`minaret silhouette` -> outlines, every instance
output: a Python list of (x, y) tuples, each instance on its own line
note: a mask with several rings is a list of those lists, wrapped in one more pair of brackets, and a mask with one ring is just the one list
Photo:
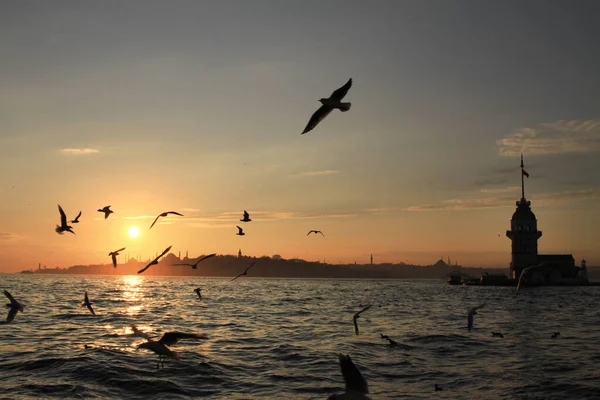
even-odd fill
[(370, 264), (373, 265), (373, 256), (371, 253), (370, 258)]

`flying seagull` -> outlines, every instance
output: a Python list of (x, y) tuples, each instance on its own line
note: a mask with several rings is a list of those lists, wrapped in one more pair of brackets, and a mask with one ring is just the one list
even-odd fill
[(159, 261), (159, 259), (165, 255), (171, 248), (173, 246), (169, 246), (159, 255), (145, 267), (142, 269), (138, 271), (138, 274), (142, 273), (147, 270), (147, 269), (153, 265), (157, 265)]
[(519, 277), (516, 293), (518, 293), (519, 289), (521, 285), (522, 280), (525, 275), (527, 275), (536, 269), (539, 269), (543, 267), (545, 265), (541, 264), (538, 264), (540, 265), (536, 265), (525, 268), (521, 273)]
[(245, 235), (245, 233), (244, 233), (242, 228), (240, 226), (236, 226), (238, 229), (238, 233), (235, 234), (241, 236)]
[(397, 345), (399, 344), (388, 336), (387, 335), (379, 334), (381, 335), (381, 339), (386, 340), (388, 340), (390, 346), (393, 347), (399, 346)]
[(473, 317), (478, 314), (477, 311), (478, 309), (482, 308), (487, 304), (485, 303), (482, 304), (476, 307), (470, 309), (468, 313), (468, 328), (469, 332), (471, 332), (473, 325)]
[(359, 335), (359, 330), (357, 322), (357, 320), (360, 316), (360, 314), (366, 311), (370, 308), (371, 308), (371, 305), (367, 305), (366, 307), (361, 310), (357, 312), (353, 315), (353, 321), (355, 329), (355, 334), (358, 335)]
[(117, 266), (117, 261), (116, 257), (118, 256), (120, 252), (126, 249), (127, 248), (121, 248), (121, 249), (114, 251), (111, 252), (107, 255), (111, 256), (113, 265), (114, 268), (118, 267)]
[(365, 394), (368, 394), (368, 384), (352, 361), (350, 357), (351, 356), (339, 354), (339, 364), (345, 383), (345, 393), (341, 394), (334, 394), (329, 396), (327, 400), (367, 400), (371, 399)]
[(72, 226), (67, 225), (67, 218), (65, 213), (61, 207), (62, 206), (58, 205), (58, 209), (60, 214), (61, 221), (61, 225), (56, 225), (55, 231), (59, 234), (62, 235), (64, 231), (66, 231), (74, 234), (76, 233), (72, 230)]
[(310, 230), (307, 235), (307, 236), (311, 234), (311, 233), (320, 234), (324, 237), (326, 236), (321, 232), (323, 231), (317, 230)]
[(194, 292), (198, 295), (199, 299), (202, 299), (201, 293), (201, 289), (199, 287), (195, 289)]
[(252, 221), (249, 217), (249, 213), (245, 210), (244, 209), (243, 217), (244, 218), (239, 220), (242, 222), (248, 222)]
[(81, 210), (74, 220), (70, 221), (72, 223), (79, 223), (79, 219), (82, 214)]
[(255, 260), (246, 268), (244, 272), (241, 273), (232, 279), (230, 282), (232, 282), (242, 276), (247, 276), (248, 271), (254, 266), (257, 261)]
[(133, 332), (132, 336), (138, 336), (146, 339), (146, 341), (137, 346), (136, 350), (143, 348), (151, 350), (159, 356), (159, 360), (157, 364), (157, 369), (159, 369), (161, 364), (164, 368), (164, 362), (166, 358), (171, 358), (177, 361), (180, 361), (180, 355), (176, 352), (170, 349), (168, 346), (172, 346), (179, 342), (182, 339), (206, 339), (206, 335), (202, 335), (190, 333), (184, 333), (175, 331), (173, 332), (167, 332), (157, 341), (153, 340), (149, 335), (137, 329), (136, 325), (132, 325)]
[(173, 211), (166, 211), (168, 212), (164, 212), (157, 216), (151, 225), (149, 229), (150, 229), (153, 227), (160, 217), (165, 217), (169, 214), (175, 214), (173, 215), (183, 216), (183, 214)]
[(84, 297), (84, 300), (81, 305), (82, 307), (85, 306), (86, 306), (91, 313), (95, 316), (96, 315), (92, 307), (92, 303), (89, 300), (88, 295), (86, 290)]
[(105, 220), (111, 213), (115, 213), (109, 208), (111, 207), (110, 205), (97, 210), (99, 212), (101, 212), (105, 214)]
[(334, 109), (338, 109), (343, 112), (349, 111), (352, 103), (342, 103), (341, 101), (346, 95), (352, 85), (352, 79), (350, 78), (346, 84), (333, 92), (329, 98), (321, 98), (319, 101), (323, 104), (312, 116), (302, 133), (303, 135), (315, 128), (319, 122), (325, 118)]
[(212, 257), (216, 255), (216, 253), (212, 253), (212, 254), (207, 255), (198, 259), (195, 263), (191, 264), (187, 263), (183, 263), (171, 264), (171, 266), (190, 266), (194, 269), (197, 269), (199, 263), (204, 260)]
[(6, 323), (10, 323), (14, 318), (18, 312), (19, 311), (23, 312), (24, 310), (25, 305), (20, 304), (18, 301), (14, 299), (12, 295), (6, 290), (3, 291), (3, 292), (5, 296), (9, 299), (10, 303), (5, 306), (9, 308), (9, 310), (5, 324)]

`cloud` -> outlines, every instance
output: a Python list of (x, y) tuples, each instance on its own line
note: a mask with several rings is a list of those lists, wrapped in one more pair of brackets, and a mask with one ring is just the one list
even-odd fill
[[(408, 207), (402, 210), (409, 211), (421, 211), (444, 210), (458, 211), (514, 207), (515, 196), (496, 196), (498, 197), (450, 199), (445, 200), (438, 204), (421, 205)], [(539, 206), (549, 206), (566, 204), (577, 201), (600, 198), (600, 188), (591, 188), (582, 190), (568, 191), (543, 194), (533, 197), (532, 201)]]
[(480, 191), (483, 193), (501, 193), (514, 192), (519, 190), (522, 188), (519, 186), (508, 186), (510, 187), (498, 188), (493, 188), (481, 189)]
[(87, 148), (64, 148), (66, 149), (61, 149), (60, 151), (65, 154), (81, 155), (99, 153), (100, 151), (99, 149)]
[(522, 128), (515, 132), (508, 134), (503, 138), (496, 141), (501, 156), (517, 156), (523, 153), (529, 155), (541, 155), (588, 152), (600, 151), (600, 119), (592, 119), (588, 120), (561, 120), (556, 122), (540, 124), (534, 127)]
[[(333, 218), (346, 218), (356, 216), (356, 213), (303, 213), (284, 211), (256, 211), (250, 213), (250, 218), (256, 222), (268, 222), (285, 220), (302, 219)], [(228, 212), (216, 214), (210, 214), (186, 217), (185, 219), (190, 222), (189, 226), (211, 227), (223, 225), (230, 225), (238, 222), (242, 216), (241, 212)]]
[(6, 232), (0, 232), (0, 242), (5, 241), (11, 241), (19, 239), (19, 236), (15, 234)]
[(328, 175), (338, 174), (342, 171), (336, 170), (324, 170), (320, 171), (305, 172), (291, 175), (289, 176), (293, 178), (300, 177), (323, 176)]

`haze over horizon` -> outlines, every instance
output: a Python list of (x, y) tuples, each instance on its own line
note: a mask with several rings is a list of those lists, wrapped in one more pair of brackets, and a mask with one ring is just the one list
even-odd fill
[[(45, 266), (109, 263), (108, 252), (125, 246), (129, 255), (151, 256), (172, 244), (174, 253), (189, 251), (191, 257), (209, 253), (263, 255), (347, 263), (367, 263), (372, 253), (376, 263), (432, 264), (443, 255), (465, 266), (509, 268), (511, 242), (504, 236), (520, 193), (519, 154), (525, 156), (525, 193), (539, 222), (539, 253), (572, 253), (578, 263), (584, 256), (590, 265), (600, 265), (597, 228), (600, 224), (600, 76), (598, 2), (528, 1), (478, 2), (408, 1), (250, 2), (228, 1), (195, 2), (182, 0), (172, 3), (157, 1), (49, 2), (5, 1), (0, 8), (0, 191), (0, 273)], [(334, 111), (310, 133), (299, 135), (321, 99), (351, 79), (355, 82), (344, 100), (353, 103), (349, 112)], [(59, 222), (58, 203), (71, 219), (83, 212), (74, 234), (57, 235), (53, 228)], [(248, 210), (253, 222), (243, 224), (246, 236), (235, 236), (243, 210)], [(164, 217), (149, 231), (153, 218), (170, 209), (185, 215)], [(114, 213), (107, 220), (95, 210), (111, 204)], [(322, 230), (326, 237), (305, 234), (312, 229)], [(135, 238), (127, 233), (133, 225), (141, 231)]]

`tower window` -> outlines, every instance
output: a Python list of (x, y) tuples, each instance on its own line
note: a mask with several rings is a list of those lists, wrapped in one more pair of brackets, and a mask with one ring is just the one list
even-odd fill
[(529, 225), (525, 225), (525, 232), (529, 232), (530, 230), (530, 229)]
[(522, 232), (523, 228), (524, 227), (520, 224), (518, 224), (517, 229), (518, 232)]

